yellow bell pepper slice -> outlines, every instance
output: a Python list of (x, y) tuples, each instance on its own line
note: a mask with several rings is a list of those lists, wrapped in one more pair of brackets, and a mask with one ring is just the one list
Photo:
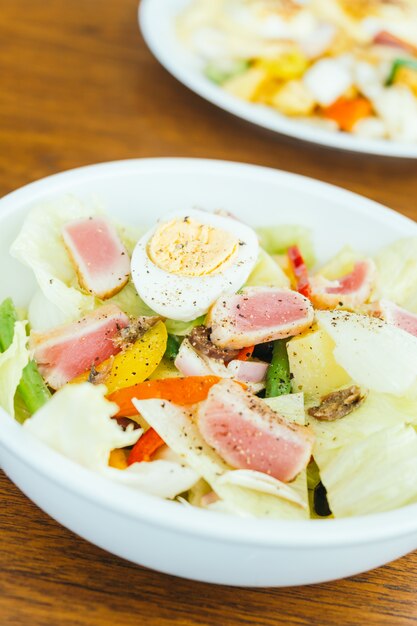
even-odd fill
[(109, 466), (120, 470), (124, 470), (128, 467), (127, 460), (128, 452), (122, 449), (114, 449), (110, 452), (108, 464)]
[[(131, 386), (144, 381), (153, 373), (160, 363), (165, 352), (167, 341), (167, 332), (165, 324), (161, 321), (159, 321), (147, 331), (134, 343), (119, 353), (115, 357), (111, 357), (96, 367), (97, 372), (108, 372), (103, 382), (107, 387), (109, 394), (119, 389)], [(79, 383), (88, 380), (90, 372), (86, 372), (71, 381), (73, 383)]]
[(153, 326), (131, 346), (118, 354), (114, 357), (111, 369), (103, 382), (107, 387), (109, 394), (119, 389), (133, 385), (142, 382), (152, 374), (159, 364), (165, 352), (167, 340), (167, 331), (164, 323), (160, 321)]
[(261, 58), (257, 60), (254, 67), (262, 69), (267, 73), (268, 77), (280, 80), (288, 80), (300, 78), (304, 74), (308, 67), (309, 63), (305, 55), (299, 49), (293, 49), (282, 53), (278, 58)]

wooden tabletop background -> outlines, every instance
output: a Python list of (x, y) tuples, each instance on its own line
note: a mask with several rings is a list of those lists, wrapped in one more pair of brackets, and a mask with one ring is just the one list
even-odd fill
[[(148, 51), (137, 29), (135, 0), (3, 0), (0, 7), (0, 195), (48, 174), (94, 162), (135, 157), (180, 156), (217, 158), (250, 162), (288, 170), (331, 182), (371, 197), (417, 220), (417, 163), (338, 152), (276, 136), (234, 118), (194, 95), (165, 72)], [(342, 581), (301, 588), (250, 590), (219, 587), (187, 581), (150, 571), (115, 557), (82, 540), (49, 518), (25, 497), (1, 473), (0, 478), (0, 626), (112, 626), (140, 624), (151, 626), (234, 625), (391, 626), (417, 624), (417, 553), (378, 570)]]

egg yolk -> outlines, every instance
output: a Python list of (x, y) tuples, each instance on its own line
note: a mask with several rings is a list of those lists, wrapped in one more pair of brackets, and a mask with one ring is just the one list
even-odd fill
[(191, 218), (185, 217), (181, 219), (175, 219), (159, 226), (148, 244), (148, 254), (151, 261), (158, 267), (168, 272), (181, 276), (191, 276), (195, 277), (214, 274), (224, 268), (225, 264), (229, 264), (238, 254), (239, 240), (231, 233), (199, 222)]

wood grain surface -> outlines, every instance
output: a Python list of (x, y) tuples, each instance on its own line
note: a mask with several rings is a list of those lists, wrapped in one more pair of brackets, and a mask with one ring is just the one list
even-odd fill
[[(272, 135), (232, 117), (199, 98), (169, 76), (150, 55), (137, 30), (135, 0), (1, 0), (0, 13), (0, 195), (38, 178), (65, 169), (95, 162), (134, 157), (167, 156), (209, 157), (251, 162), (297, 172), (331, 182), (366, 195), (417, 219), (417, 163), (356, 155), (324, 149)], [(107, 554), (72, 534), (49, 518), (0, 475), (0, 626), (112, 626), (140, 624), (152, 626), (236, 625), (389, 626), (417, 624), (417, 554), (411, 555), (373, 572), (334, 583), (291, 589), (244, 590), (194, 583), (155, 573)]]

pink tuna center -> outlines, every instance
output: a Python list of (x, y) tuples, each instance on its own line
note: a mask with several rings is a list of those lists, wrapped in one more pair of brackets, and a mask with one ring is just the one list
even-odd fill
[(115, 238), (115, 234), (106, 222), (106, 221), (100, 218), (93, 218), (65, 227), (72, 240), (74, 246), (82, 258), (84, 264), (88, 267), (90, 272), (98, 273), (107, 271), (116, 258), (120, 257), (120, 243)]
[(242, 330), (254, 331), (272, 327), (295, 323), (301, 320), (305, 319), (307, 308), (297, 292), (290, 292), (282, 294), (261, 293), (249, 296), (242, 295), (236, 297), (236, 304), (234, 304), (233, 311), (237, 327)]
[(252, 424), (240, 416), (235, 414), (228, 416), (220, 413), (214, 417), (207, 417), (201, 427), (203, 434), (209, 443), (227, 463), (236, 468), (256, 470), (267, 474), (282, 481), (290, 481), (298, 471), (298, 463), (300, 458), (304, 453), (304, 447), (296, 442), (277, 435), (272, 430), (262, 430), (257, 426)]
[(94, 365), (96, 366), (111, 356), (120, 352), (120, 348), (116, 347), (112, 340), (121, 328), (127, 325), (119, 320), (111, 320), (106, 326), (102, 325), (93, 330), (87, 330), (86, 333), (77, 337), (65, 339), (54, 345), (45, 348), (44, 352), (40, 357), (41, 363), (48, 367), (50, 366), (59, 368), (60, 372), (68, 381), (90, 369)]
[(338, 287), (326, 287), (326, 293), (331, 294), (350, 294), (359, 291), (367, 280), (368, 272), (368, 267), (366, 263), (361, 262), (356, 264), (354, 270), (349, 274), (339, 279), (338, 280)]
[(394, 313), (394, 319), (393, 323), (398, 327), (407, 332), (417, 337), (417, 315), (414, 315), (411, 313), (400, 310)]

